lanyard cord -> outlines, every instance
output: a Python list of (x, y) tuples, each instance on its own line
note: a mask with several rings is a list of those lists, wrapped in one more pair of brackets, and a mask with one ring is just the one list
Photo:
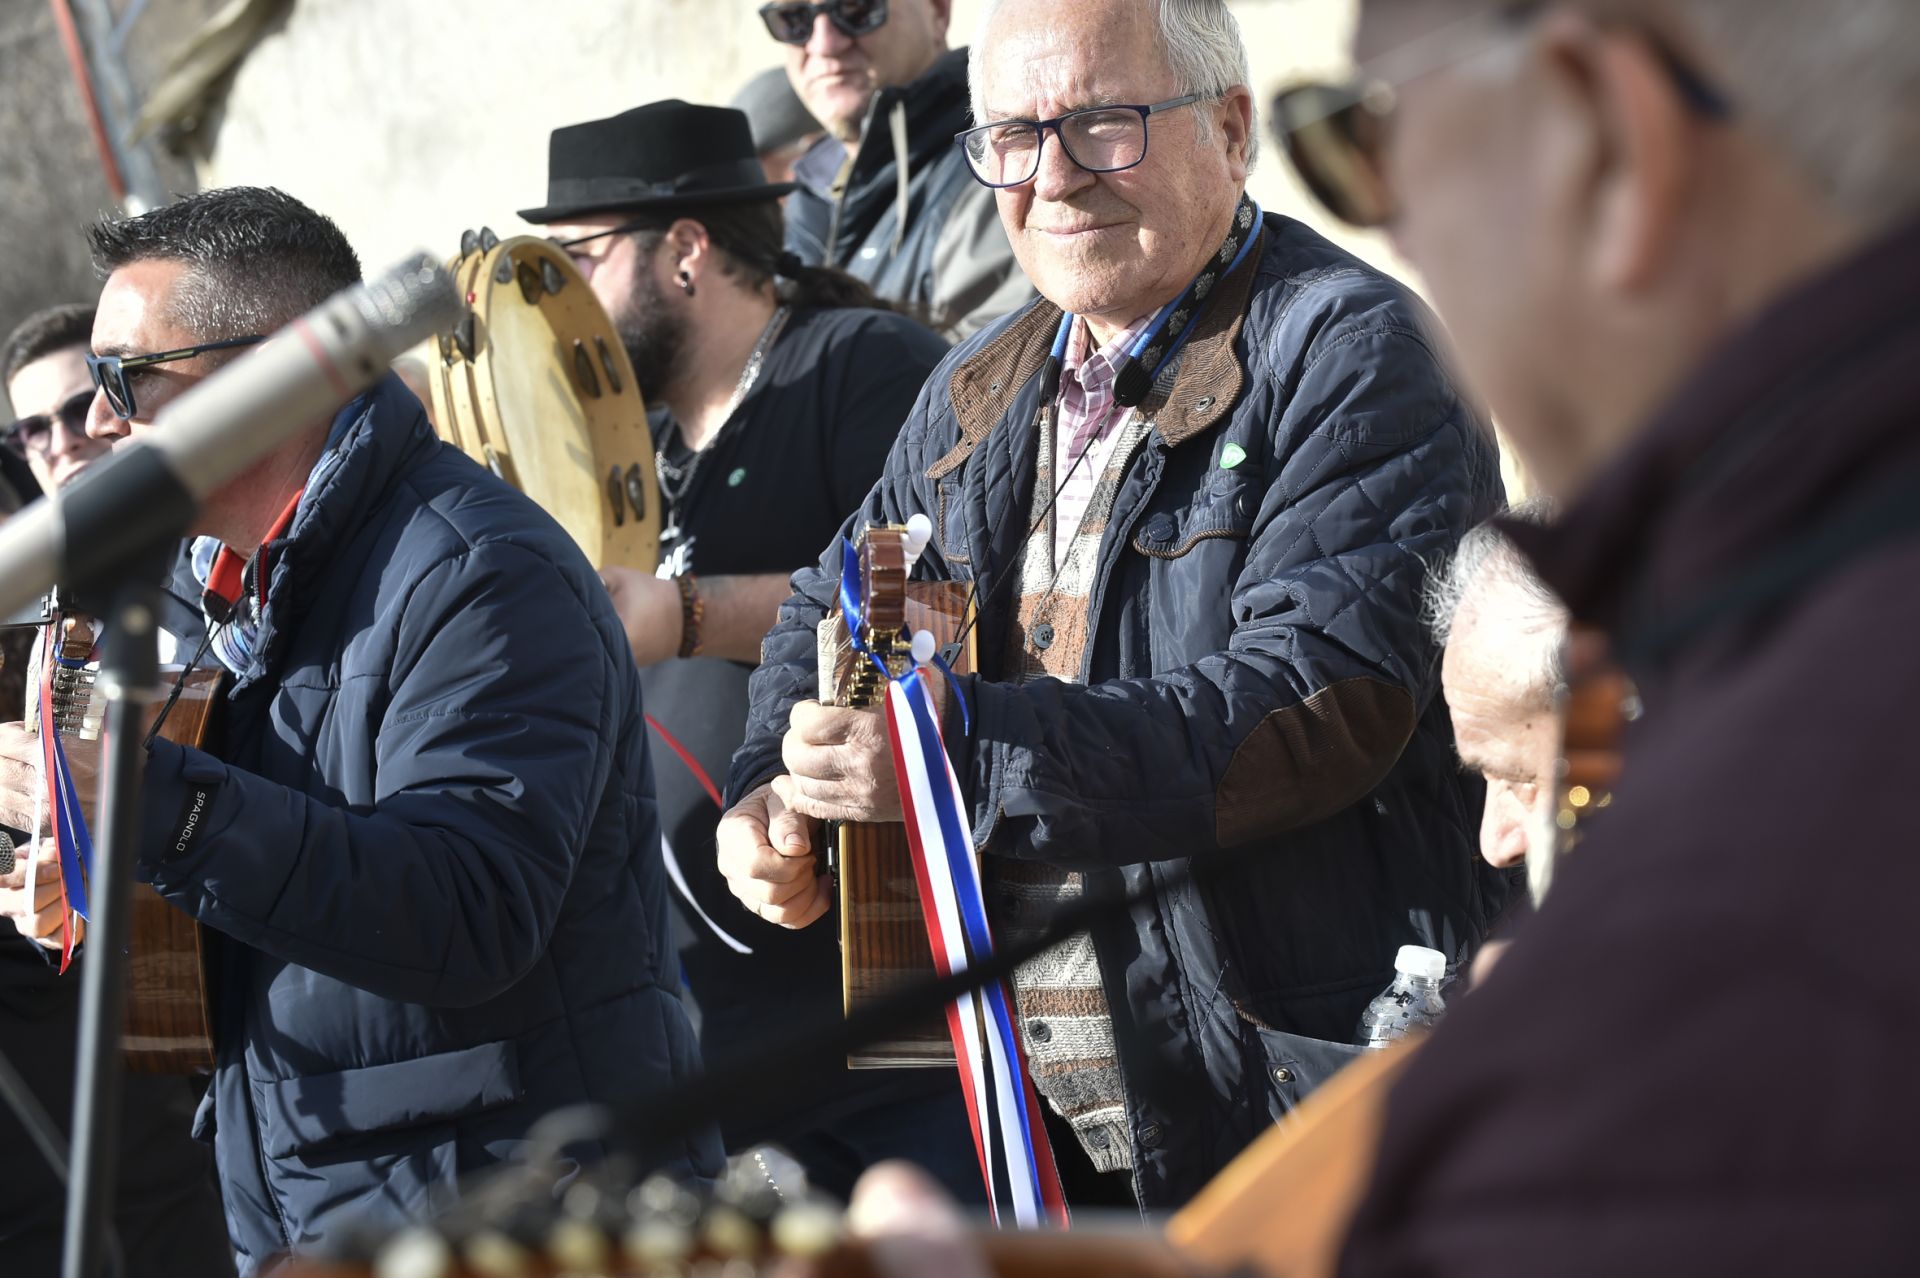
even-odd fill
[[(1258, 240), (1263, 216), (1258, 203), (1243, 195), (1236, 212), (1234, 224), (1215, 261), (1230, 261), (1223, 271), (1203, 270), (1184, 293), (1161, 310), (1137, 339), (1115, 378), (1115, 401), (1123, 407), (1132, 409), (1142, 402), (1165, 367), (1183, 347), (1197, 327), (1202, 313), (1201, 305), (1216, 284), (1240, 266)], [(1033, 423), (1037, 429), (1042, 414), (1049, 413), (1058, 394), (1065, 353), (1076, 315), (1064, 314), (1042, 373), (1040, 399)], [(1026, 530), (1026, 540), (1037, 534), (1097, 441), (1090, 438), (1073, 460)], [(981, 618), (981, 577), (974, 577), (967, 596), (968, 621), (941, 655), (951, 663)], [(1008, 571), (990, 593), (997, 600), (1018, 576)], [(1163, 347), (1157, 343), (1162, 334), (1177, 324), (1176, 337)]]

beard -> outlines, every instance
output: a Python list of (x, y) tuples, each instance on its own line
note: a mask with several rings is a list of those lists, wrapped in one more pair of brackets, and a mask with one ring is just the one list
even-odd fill
[(618, 313), (610, 316), (617, 334), (629, 357), (641, 397), (651, 407), (659, 400), (679, 362), (686, 342), (686, 322), (648, 274), (641, 271), (634, 291)]

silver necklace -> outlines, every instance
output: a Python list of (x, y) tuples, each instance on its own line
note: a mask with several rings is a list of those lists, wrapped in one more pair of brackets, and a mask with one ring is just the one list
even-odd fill
[(676, 539), (681, 529), (679, 507), (691, 489), (702, 460), (714, 447), (757, 382), (768, 351), (777, 340), (791, 313), (791, 307), (781, 305), (771, 316), (744, 366), (723, 415), (722, 424), (706, 447), (695, 451), (684, 467), (676, 466), (667, 460), (668, 447), (679, 430), (677, 420), (669, 419), (667, 431), (654, 452), (656, 475), (668, 508), (668, 527), (662, 531), (662, 540)]

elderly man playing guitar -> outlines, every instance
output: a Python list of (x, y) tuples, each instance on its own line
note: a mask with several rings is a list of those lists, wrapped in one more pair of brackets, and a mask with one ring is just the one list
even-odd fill
[[(1176, 1206), (1351, 1053), (1358, 1017), (1404, 942), (1437, 946), (1464, 960), (1505, 898), (1505, 882), (1473, 855), (1479, 788), (1458, 773), (1417, 599), (1427, 563), (1500, 502), (1491, 434), (1454, 391), (1421, 307), (1403, 287), (1244, 195), (1255, 135), (1244, 48), (1234, 18), (1220, 0), (1073, 0), (1053, 6), (990, 5), (971, 65), (977, 127), (960, 139), (976, 180), (992, 187), (1018, 258), (1043, 299), (965, 342), (934, 372), (874, 491), (843, 532), (928, 515), (934, 532), (914, 575), (972, 583), (980, 673), (955, 680), (945, 733), (998, 928), (1080, 895), (1132, 896), (1136, 903), (1024, 969), (1014, 983), (1018, 1021), (1070, 1203)], [(884, 722), (875, 712), (817, 705), (817, 623), (838, 610), (839, 543), (796, 581), (754, 680), (748, 738), (734, 762), (718, 856), (736, 896), (759, 916), (797, 928), (828, 912), (830, 882), (815, 872), (826, 820), (897, 821), (901, 812)]]

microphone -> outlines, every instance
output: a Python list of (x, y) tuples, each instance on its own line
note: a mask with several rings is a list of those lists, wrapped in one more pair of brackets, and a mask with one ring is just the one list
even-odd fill
[(155, 430), (137, 442), (121, 444), (67, 488), (37, 500), (0, 526), (0, 618), (18, 613), (58, 582), (90, 584), (113, 578), (129, 557), (179, 536), (204, 499), (314, 420), (334, 411), (379, 378), (395, 357), (458, 320), (459, 294), (443, 267), (423, 252), (376, 279), (345, 289), (162, 409), (154, 419)]

